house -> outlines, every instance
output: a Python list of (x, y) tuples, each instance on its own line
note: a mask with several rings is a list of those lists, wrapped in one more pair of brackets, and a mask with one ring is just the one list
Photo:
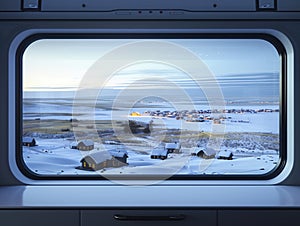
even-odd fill
[(109, 150), (109, 153), (117, 160), (121, 162), (126, 164), (127, 163), (128, 153), (126, 150)]
[(214, 120), (213, 118), (213, 123), (216, 124), (221, 124), (221, 119), (219, 119), (215, 118)]
[[(81, 169), (87, 170), (91, 170), (96, 171), (104, 168), (115, 167), (119, 167), (127, 165), (127, 159), (128, 157), (127, 152), (121, 151), (111, 151), (113, 152), (107, 151), (99, 151), (88, 155), (81, 159)], [(115, 154), (116, 156), (112, 155)]]
[(180, 153), (181, 145), (180, 143), (175, 142), (173, 143), (166, 143), (165, 145), (165, 149), (166, 149), (168, 153)]
[(140, 116), (142, 115), (138, 112), (133, 112), (129, 115), (132, 116), (137, 117), (135, 116)]
[(94, 142), (91, 140), (81, 140), (83, 141), (79, 141), (77, 145), (77, 149), (83, 151), (89, 151), (94, 149)]
[(69, 145), (71, 149), (78, 149), (78, 143), (75, 141), (73, 142)]
[(138, 118), (137, 120), (131, 120), (134, 118), (131, 118), (128, 122), (128, 128), (125, 128), (125, 132), (126, 131), (130, 132), (134, 134), (141, 133), (150, 133), (151, 131), (151, 125), (153, 122), (150, 118), (146, 117), (142, 118)]
[(210, 159), (215, 158), (215, 150), (214, 150), (211, 148), (202, 148), (196, 147), (198, 148), (195, 148), (191, 154), (193, 156), (197, 156), (204, 159)]
[(23, 137), (22, 140), (22, 145), (25, 146), (32, 147), (37, 145), (36, 142), (36, 140), (34, 138), (30, 137)]
[(151, 159), (163, 159), (161, 160), (167, 159), (168, 155), (168, 151), (165, 149), (154, 149), (153, 151), (152, 149), (151, 156), (150, 154)]
[(233, 153), (231, 151), (225, 150), (221, 150), (223, 151), (218, 152), (216, 156), (217, 159), (232, 160), (233, 158)]

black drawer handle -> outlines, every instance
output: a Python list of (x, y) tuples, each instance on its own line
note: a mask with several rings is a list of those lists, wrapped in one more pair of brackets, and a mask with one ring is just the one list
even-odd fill
[(185, 216), (180, 214), (180, 215), (161, 216), (138, 216), (120, 215), (114, 215), (114, 219), (116, 220), (125, 221), (177, 221), (184, 220), (185, 218)]

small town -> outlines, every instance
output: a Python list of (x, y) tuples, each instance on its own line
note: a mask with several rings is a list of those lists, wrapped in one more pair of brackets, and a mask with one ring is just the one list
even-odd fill
[[(250, 113), (253, 114), (266, 112), (267, 113), (275, 112), (279, 112), (279, 109), (227, 109), (222, 111), (214, 110), (195, 110), (187, 111), (189, 110), (175, 111), (168, 111), (170, 110), (163, 111), (159, 110), (153, 111), (146, 111), (141, 113), (136, 111), (131, 113), (130, 116), (135, 117), (144, 116), (148, 116), (162, 118), (166, 117), (167, 118), (174, 118), (177, 120), (184, 120), (188, 122), (200, 122), (211, 121), (211, 120), (215, 123), (221, 123), (222, 120), (227, 119), (231, 119), (231, 117), (226, 117), (225, 114), (240, 114)], [(211, 114), (224, 114), (218, 118), (214, 118)], [(241, 120), (238, 122), (249, 122), (246, 120)], [(236, 122), (233, 119), (232, 122)]]

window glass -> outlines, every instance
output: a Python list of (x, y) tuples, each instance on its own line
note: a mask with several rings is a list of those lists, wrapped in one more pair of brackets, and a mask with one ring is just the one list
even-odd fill
[(167, 39), (49, 39), (45, 38), (33, 42), (26, 48), (22, 57), (22, 111), (20, 155), (26, 170), (35, 175), (44, 176), (105, 176), (131, 177), (138, 176), (144, 178), (163, 175), (167, 177), (196, 178), (220, 176), (251, 176), (267, 175), (278, 167), (283, 151), (280, 136), (282, 118), (281, 109), (282, 81), (282, 59), (276, 48), (269, 42), (259, 38)]

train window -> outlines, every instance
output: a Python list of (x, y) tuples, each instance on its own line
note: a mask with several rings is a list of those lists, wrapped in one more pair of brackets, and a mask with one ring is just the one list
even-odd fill
[(42, 35), (26, 40), (19, 49), (18, 78), (19, 89), (18, 96), (23, 101), (17, 108), (20, 116), (17, 120), (18, 141), (17, 162), (21, 170), (27, 175), (33, 178), (47, 178), (108, 179), (112, 178), (129, 179), (161, 178), (178, 180), (191, 179), (265, 179), (274, 177), (282, 170), (286, 158), (285, 125), (286, 121), (285, 52), (279, 41), (273, 37), (258, 34), (198, 35), (153, 34), (129, 35), (97, 35), (89, 37), (64, 35)]

